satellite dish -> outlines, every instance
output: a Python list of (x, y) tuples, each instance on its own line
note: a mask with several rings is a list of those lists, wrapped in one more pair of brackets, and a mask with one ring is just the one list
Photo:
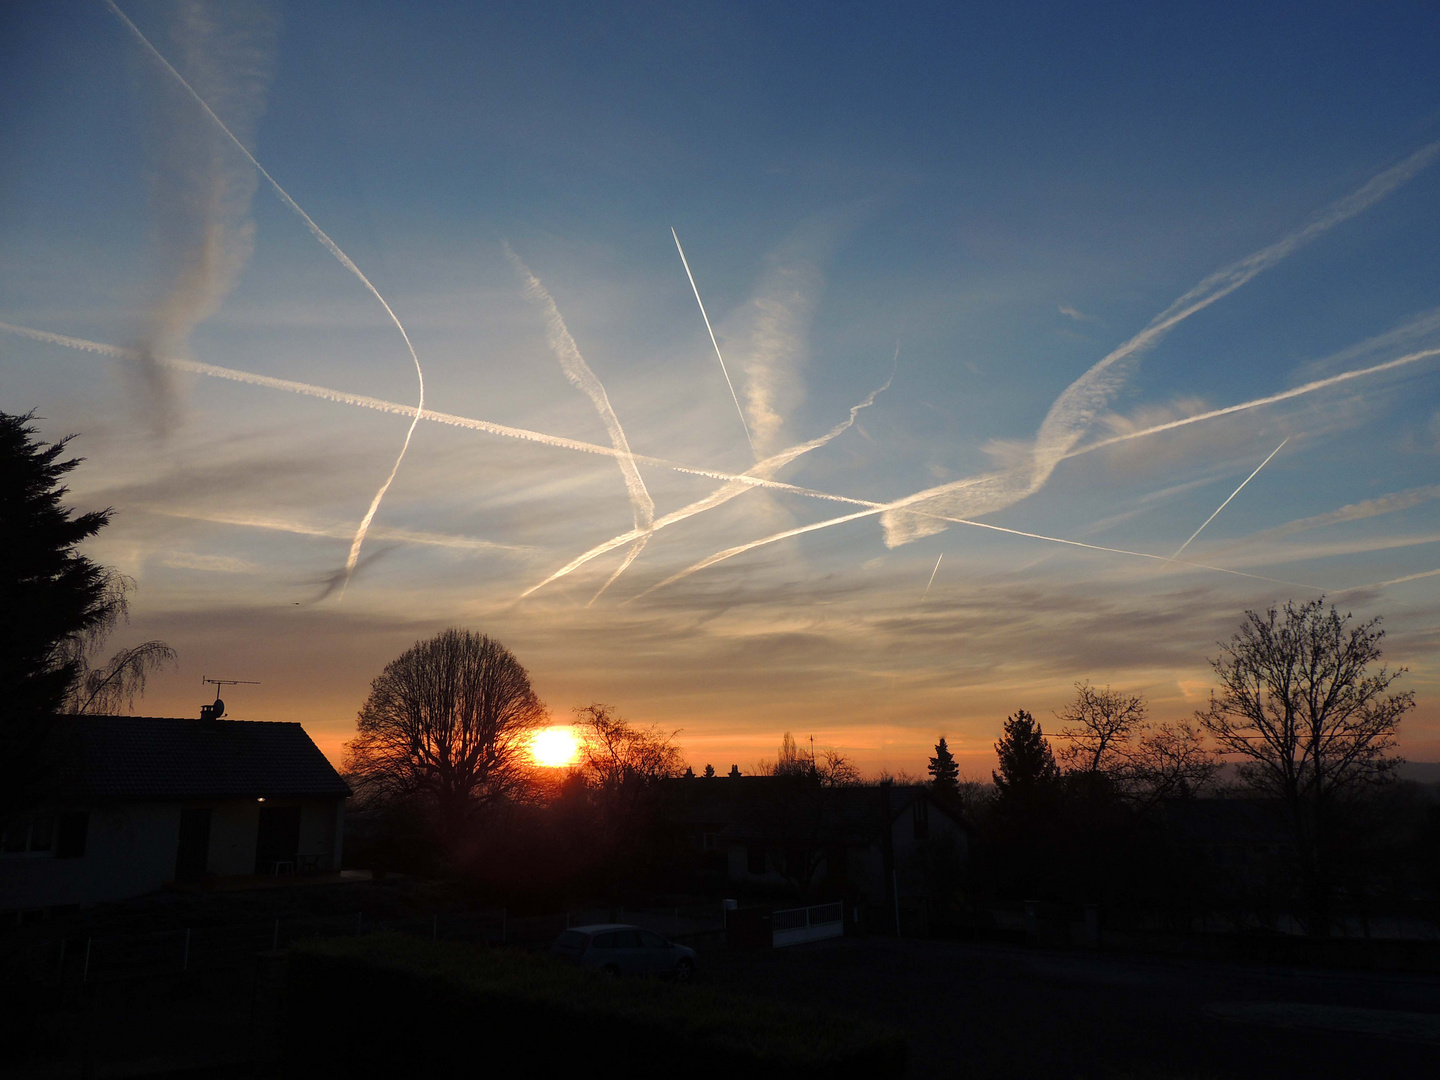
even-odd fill
[(212, 716), (216, 719), (222, 718), (225, 712), (225, 704), (222, 699), (217, 697), (212, 708)]

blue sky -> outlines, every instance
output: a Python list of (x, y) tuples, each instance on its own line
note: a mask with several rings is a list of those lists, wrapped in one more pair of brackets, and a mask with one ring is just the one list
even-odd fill
[[(593, 699), (681, 732), (692, 761), (748, 767), (789, 729), (876, 766), (916, 770), (942, 730), (978, 775), (1005, 714), (1024, 706), (1045, 720), (1081, 678), (1147, 693), (1160, 716), (1184, 717), (1204, 699), (1207, 662), (1247, 609), (1320, 594), (1383, 625), (1420, 701), (1402, 740), (1412, 758), (1440, 759), (1436, 629), (1440, 543), (1440, 357), (1418, 359), (1261, 406), (1064, 458), (1079, 447), (1440, 348), (1440, 158), (1440, 90), (1434, 5), (1116, 6), (635, 5), (121, 4), (124, 11), (386, 298), (417, 348), (429, 409), (610, 447), (614, 433), (547, 333), (547, 295), (640, 461), (638, 503), (615, 459), (422, 420), (340, 595), (355, 531), (399, 453), (410, 418), (163, 366), (171, 358), (415, 405), (416, 368), (383, 308), (314, 238), (102, 1), (7, 5), (0, 25), (0, 315), (5, 324), (152, 356), (154, 366), (13, 332), (0, 333), (0, 409), (37, 412), (48, 438), (79, 431), (75, 501), (118, 510), (93, 552), (137, 579), (131, 637), (164, 636), (183, 664), (155, 685), (144, 710), (188, 714), (202, 673), (262, 679), (235, 715), (301, 719), (335, 753), (379, 667), (416, 639), (455, 623), (492, 633), (517, 651), (558, 719)], [(768, 480), (882, 504), (979, 477), (919, 503), (923, 516), (876, 515), (770, 543), (662, 585), (712, 555), (858, 509), (787, 490), (753, 490), (656, 532), (598, 600), (631, 543), (520, 599), (587, 549), (702, 499), (723, 482), (669, 470), (654, 458), (728, 476), (831, 430), (892, 374), (894, 381), (833, 440), (765, 473)], [(1319, 222), (1322, 226), (1116, 364), (1078, 419), (1044, 427), (1070, 387), (1199, 284)], [(1057, 539), (1168, 557), (1283, 440), (1285, 445), (1185, 550), (1186, 566), (1058, 544)], [(743, 427), (669, 231), (677, 230), (746, 417)], [(936, 521), (935, 512), (1050, 538), (1040, 539)]]

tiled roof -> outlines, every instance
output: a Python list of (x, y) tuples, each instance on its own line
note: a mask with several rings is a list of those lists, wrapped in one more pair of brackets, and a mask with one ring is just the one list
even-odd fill
[(190, 799), (240, 797), (348, 796), (349, 788), (298, 723), (111, 716), (69, 716), (54, 719), (60, 790), (70, 798), (102, 798)]

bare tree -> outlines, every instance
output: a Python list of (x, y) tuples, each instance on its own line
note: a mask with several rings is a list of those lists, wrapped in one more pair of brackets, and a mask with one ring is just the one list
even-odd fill
[(149, 677), (178, 661), (177, 653), (163, 641), (153, 640), (120, 650), (101, 666), (93, 666), (96, 655), (116, 626), (129, 618), (128, 595), (136, 586), (134, 579), (107, 569), (95, 621), (65, 641), (61, 648), (63, 662), (74, 666), (76, 674), (66, 693), (62, 711), (74, 714), (106, 715), (133, 708), (135, 698), (143, 695)]
[(1391, 778), (1400, 759), (1393, 755), (1399, 721), (1415, 705), (1413, 692), (1391, 693), (1390, 688), (1406, 669), (1390, 670), (1380, 664), (1382, 635), (1378, 618), (1354, 627), (1322, 598), (1304, 603), (1287, 602), (1282, 610), (1271, 608), (1263, 615), (1248, 610), (1240, 629), (1212, 663), (1221, 688), (1198, 719), (1224, 752), (1241, 758), (1240, 773), (1245, 782), (1281, 801), (1290, 815), (1307, 896), (1309, 931), (1322, 934), (1329, 929), (1329, 854), (1336, 811), (1346, 797)]
[(1097, 689), (1087, 681), (1076, 684), (1076, 699), (1055, 715), (1065, 725), (1058, 734), (1069, 741), (1057, 755), (1069, 771), (1096, 773), (1116, 771), (1127, 763), (1131, 739), (1145, 726), (1148, 708), (1144, 697), (1106, 687)]
[(787, 731), (783, 735), (775, 762), (763, 759), (757, 765), (758, 776), (793, 777), (814, 780), (826, 787), (850, 787), (864, 782), (858, 769), (848, 756), (833, 748), (823, 748), (817, 758), (813, 747), (808, 755), (800, 750), (791, 733)]
[(655, 726), (640, 728), (619, 717), (609, 705), (594, 703), (576, 710), (576, 723), (582, 732), (581, 769), (590, 785), (600, 791), (615, 792), (649, 786), (657, 780), (681, 775), (686, 767), (681, 750), (672, 742), (678, 731), (667, 733)]
[(1148, 705), (1143, 696), (1113, 689), (1092, 687), (1088, 681), (1076, 684), (1076, 699), (1055, 715), (1067, 725), (1058, 734), (1069, 742), (1058, 753), (1068, 773), (1103, 779), (1109, 791), (1143, 807), (1175, 796), (1192, 795), (1209, 785), (1219, 767), (1216, 757), (1205, 745), (1203, 733), (1192, 724), (1152, 723), (1148, 718)]
[(521, 790), (529, 767), (526, 750), (533, 731), (545, 721), (546, 711), (534, 693), (526, 670), (509, 650), (489, 636), (451, 628), (426, 641), (418, 642), (394, 661), (373, 681), (370, 694), (359, 713), (357, 738), (348, 744), (347, 768), (361, 794), (386, 802), (416, 802), (432, 819), (442, 844), (452, 851), (484, 808)]

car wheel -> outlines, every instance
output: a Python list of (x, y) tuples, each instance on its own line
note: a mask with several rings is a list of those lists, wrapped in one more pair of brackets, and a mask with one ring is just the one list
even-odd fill
[(677, 982), (687, 982), (692, 979), (694, 971), (694, 964), (688, 959), (681, 959), (677, 964), (674, 973), (674, 977)]
[(618, 979), (621, 973), (617, 965), (611, 964), (605, 966), (601, 969), (603, 974), (609, 978)]

